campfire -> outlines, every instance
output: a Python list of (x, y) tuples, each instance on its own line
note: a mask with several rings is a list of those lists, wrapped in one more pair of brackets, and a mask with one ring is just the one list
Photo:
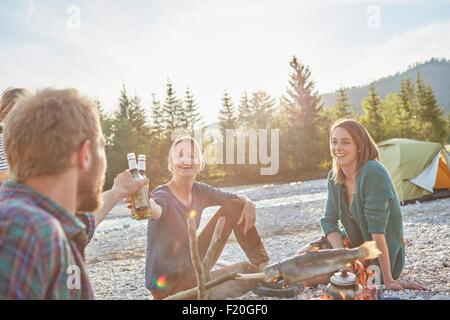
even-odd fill
[(370, 271), (367, 268), (365, 260), (355, 260), (353, 268), (355, 273), (346, 270), (346, 269), (336, 273), (330, 278), (330, 284), (326, 287), (326, 291), (321, 298), (321, 300), (379, 300), (379, 288), (374, 284), (368, 282), (372, 275)]

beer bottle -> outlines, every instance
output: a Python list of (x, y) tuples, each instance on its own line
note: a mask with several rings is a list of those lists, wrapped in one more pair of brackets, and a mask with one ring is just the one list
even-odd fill
[[(133, 206), (132, 214), (132, 218), (136, 220), (141, 220), (149, 218), (151, 216), (151, 212), (147, 188), (143, 187), (144, 188), (139, 189), (136, 193), (132, 195), (132, 208)], [(136, 161), (136, 157), (134, 153), (129, 153), (127, 156), (130, 172), (132, 177), (136, 180), (145, 178), (140, 174)]]
[[(138, 156), (138, 165), (139, 173), (145, 178), (147, 178), (146, 169), (146, 155), (142, 154), (141, 154), (139, 155)], [(145, 187), (147, 191), (147, 195), (150, 196), (150, 193), (148, 185), (145, 186)]]

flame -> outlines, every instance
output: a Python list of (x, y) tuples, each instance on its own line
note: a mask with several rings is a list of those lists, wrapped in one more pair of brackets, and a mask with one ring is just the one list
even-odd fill
[(195, 218), (197, 216), (197, 212), (194, 210), (193, 210), (189, 213), (189, 217), (191, 218)]
[(325, 293), (321, 296), (320, 300), (333, 300), (331, 296), (327, 293)]
[[(370, 288), (367, 287), (367, 281), (371, 274), (367, 271), (366, 262), (367, 261), (358, 259), (354, 261), (353, 268), (356, 276), (355, 289), (356, 291), (355, 300), (378, 300), (378, 290), (379, 290), (377, 286)], [(350, 248), (350, 241), (348, 237), (343, 237), (343, 243), (345, 248)], [(322, 295), (321, 300), (333, 300), (333, 298), (326, 292)], [(346, 300), (351, 298), (344, 295), (346, 294), (340, 293), (340, 299)], [(352, 264), (350, 264), (345, 267), (352, 267)]]
[[(378, 290), (379, 290), (377, 286), (371, 287), (373, 288), (368, 288), (367, 283), (368, 278), (371, 274), (367, 269), (365, 260), (355, 260), (354, 264), (353, 264), (356, 276), (355, 289), (356, 293), (355, 300), (378, 300)], [(321, 298), (323, 300), (332, 300), (333, 298), (329, 294), (325, 293)], [(345, 300), (352, 299), (344, 294), (344, 293), (340, 293), (340, 299)]]
[(373, 273), (367, 270), (366, 263), (364, 260), (355, 260), (355, 269), (357, 277), (357, 281), (361, 286), (361, 290), (357, 294), (356, 300), (378, 300), (378, 287), (376, 286), (369, 288), (367, 284), (367, 280)]

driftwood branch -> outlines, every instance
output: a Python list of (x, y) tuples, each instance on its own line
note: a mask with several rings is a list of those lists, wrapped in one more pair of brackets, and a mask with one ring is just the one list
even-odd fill
[[(205, 289), (207, 290), (231, 280), (254, 280), (263, 279), (265, 274), (263, 273), (245, 274), (241, 274), (233, 272), (217, 278), (205, 284)], [(189, 298), (198, 293), (198, 286), (181, 292), (179, 292), (164, 299), (165, 300), (180, 300)]]
[[(236, 278), (236, 274), (237, 273), (233, 272), (217, 278), (205, 284), (205, 289), (209, 289), (219, 285), (230, 280), (234, 280)], [(195, 287), (181, 292), (179, 292), (164, 299), (165, 300), (179, 300), (186, 299), (196, 294), (198, 294), (198, 287)]]
[(238, 274), (240, 273), (236, 274), (236, 276), (235, 280), (261, 280), (265, 278), (265, 274), (264, 272), (260, 272), (261, 273)]
[(198, 300), (206, 300), (207, 296), (206, 295), (205, 283), (206, 283), (205, 275), (205, 271), (199, 254), (198, 246), (198, 242), (196, 234), (196, 225), (194, 217), (188, 217), (187, 222), (189, 238), (191, 259), (195, 270), (196, 274), (198, 289)]
[(204, 269), (207, 277), (209, 281), (210, 279), (210, 271), (213, 267), (215, 262), (215, 258), (217, 254), (219, 248), (220, 240), (224, 227), (225, 223), (225, 217), (220, 217), (215, 227), (215, 228), (210, 245), (205, 255), (203, 262)]

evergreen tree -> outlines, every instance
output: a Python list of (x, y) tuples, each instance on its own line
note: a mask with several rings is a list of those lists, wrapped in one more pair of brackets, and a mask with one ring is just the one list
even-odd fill
[(258, 91), (253, 93), (251, 103), (250, 110), (254, 110), (254, 123), (256, 128), (260, 129), (269, 128), (272, 122), (274, 117), (275, 107), (275, 100), (268, 95), (265, 91)]
[(152, 134), (155, 138), (160, 139), (162, 138), (165, 132), (164, 121), (164, 116), (163, 109), (159, 100), (156, 99), (156, 94), (152, 93), (151, 117), (151, 121), (150, 130)]
[(349, 118), (353, 116), (352, 111), (352, 107), (349, 103), (348, 100), (347, 91), (345, 88), (341, 87), (337, 92), (337, 99), (336, 104), (331, 110), (332, 117), (333, 121), (343, 118)]
[(123, 84), (119, 99), (119, 108), (114, 114), (111, 119), (111, 140), (110, 147), (106, 149), (107, 159), (111, 159), (108, 163), (108, 167), (105, 184), (107, 188), (111, 186), (114, 178), (117, 173), (125, 170), (128, 166), (126, 155), (130, 152), (137, 152), (138, 142), (137, 135), (130, 121), (130, 109), (133, 109), (133, 99), (128, 94), (124, 85)]
[(197, 127), (201, 120), (201, 116), (196, 103), (193, 95), (190, 89), (188, 87), (185, 94), (185, 102), (184, 100), (185, 106), (185, 110), (186, 128), (191, 132), (193, 132), (196, 127)]
[(93, 101), (96, 106), (97, 106), (98, 110), (103, 134), (106, 141), (106, 148), (107, 148), (111, 145), (112, 139), (112, 118), (110, 114), (106, 113), (101, 104), (100, 100), (94, 97)]
[(288, 162), (294, 166), (293, 171), (297, 172), (301, 169), (309, 170), (317, 167), (324, 157), (328, 138), (323, 136), (320, 126), (321, 122), (321, 114), (322, 104), (320, 96), (316, 90), (314, 82), (311, 78), (311, 73), (308, 67), (299, 62), (295, 56), (290, 62), (292, 70), (289, 81), (289, 86), (287, 90), (287, 96), (284, 97), (284, 103), (288, 115), (290, 126), (289, 130), (284, 132), (288, 135), (282, 139), (285, 143), (289, 144), (293, 151)]
[(182, 127), (183, 109), (182, 103), (177, 99), (176, 93), (170, 80), (168, 80), (167, 83), (166, 96), (165, 101), (163, 105), (164, 123), (164, 127), (168, 132), (170, 134), (178, 128)]
[(417, 97), (419, 105), (419, 117), (424, 126), (423, 127), (423, 138), (426, 140), (443, 143), (446, 140), (448, 132), (447, 126), (448, 126), (447, 120), (443, 114), (443, 109), (439, 105), (431, 87), (422, 80), (419, 74), (417, 76)]
[(136, 94), (130, 101), (130, 106), (129, 104), (128, 112), (130, 124), (137, 135), (139, 137), (145, 138), (149, 136), (150, 130), (149, 126), (147, 124), (146, 113), (141, 100)]
[(416, 114), (417, 110), (416, 95), (414, 85), (412, 81), (408, 78), (401, 82), (401, 87), (399, 95), (402, 104), (402, 108), (405, 112), (406, 116), (411, 119), (412, 118), (417, 115)]
[(382, 119), (382, 123), (379, 124), (379, 128), (384, 128), (382, 129), (383, 135), (382, 140), (393, 138), (404, 137), (403, 132), (404, 129), (401, 125), (401, 116), (405, 113), (401, 106), (402, 104), (401, 99), (399, 95), (395, 93), (389, 93), (384, 101), (381, 102), (380, 112)]
[(131, 105), (131, 99), (128, 95), (125, 85), (126, 84), (122, 84), (122, 88), (120, 93), (119, 102), (119, 110), (117, 114), (116, 115), (123, 118), (128, 119), (129, 119), (129, 109)]
[(239, 127), (246, 127), (248, 128), (252, 126), (255, 113), (255, 111), (253, 110), (248, 97), (247, 92), (244, 92), (243, 96), (241, 98), (238, 110), (238, 117)]
[(447, 139), (447, 144), (450, 143), (450, 114), (449, 112), (447, 120), (448, 124), (448, 125), (447, 129), (449, 133)]
[(228, 92), (226, 91), (225, 91), (222, 98), (222, 105), (220, 110), (219, 111), (219, 126), (224, 133), (226, 129), (236, 129), (237, 119), (236, 120), (235, 109), (232, 100)]
[(365, 112), (365, 116), (363, 118), (363, 122), (369, 132), (375, 141), (378, 142), (382, 140), (384, 134), (381, 126), (383, 119), (382, 114), (381, 103), (381, 99), (379, 96), (373, 83), (370, 86), (368, 95), (363, 101), (362, 105)]

